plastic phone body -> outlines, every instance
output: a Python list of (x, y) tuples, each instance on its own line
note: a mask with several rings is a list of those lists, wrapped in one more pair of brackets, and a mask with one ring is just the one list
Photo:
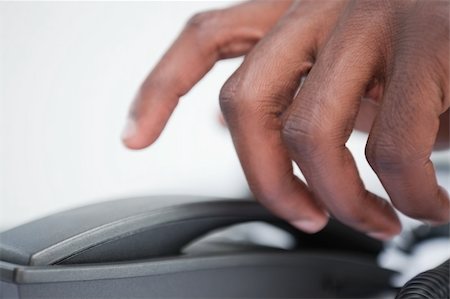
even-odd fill
[[(382, 246), (379, 242), (333, 221), (320, 233), (309, 235), (298, 231), (282, 220), (274, 216), (254, 201), (188, 196), (161, 196), (124, 199), (95, 204), (58, 213), (17, 227), (0, 234), (0, 298), (191, 298), (195, 297), (212, 298), (308, 298), (358, 298), (369, 297), (379, 292), (390, 288), (389, 280), (393, 272), (376, 266), (376, 257)], [(259, 246), (237, 246), (228, 250), (203, 250), (196, 253), (182, 252), (186, 245), (216, 229), (251, 221), (263, 221), (277, 226), (293, 235), (298, 245), (291, 250), (276, 249)]]

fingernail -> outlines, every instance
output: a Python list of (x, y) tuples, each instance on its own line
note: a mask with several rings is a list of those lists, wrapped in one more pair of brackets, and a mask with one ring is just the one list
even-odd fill
[(128, 119), (127, 123), (122, 133), (122, 140), (127, 140), (134, 136), (136, 133), (136, 124), (134, 120), (130, 119)]
[(394, 236), (381, 232), (369, 232), (371, 233), (367, 233), (367, 235), (373, 238), (384, 241), (387, 241), (393, 238)]
[(306, 219), (302, 220), (299, 220), (291, 222), (291, 224), (302, 231), (306, 232), (307, 233), (315, 233), (321, 230), (326, 224), (326, 222), (324, 223), (320, 222), (322, 221), (317, 221)]

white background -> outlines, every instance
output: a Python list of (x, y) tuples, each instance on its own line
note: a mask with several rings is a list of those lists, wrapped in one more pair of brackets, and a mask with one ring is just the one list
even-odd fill
[[(184, 97), (159, 141), (148, 149), (137, 152), (126, 150), (120, 142), (120, 136), (130, 102), (141, 81), (179, 32), (186, 21), (195, 12), (228, 5), (220, 2), (175, 2), (95, 3), (75, 2), (71, 3), (0, 3), (0, 77), (0, 123), (0, 200), (0, 230), (53, 212), (99, 200), (145, 194), (197, 194), (235, 197), (247, 195), (247, 187), (227, 131), (218, 124), (218, 93), (221, 85), (239, 64), (239, 59), (219, 63), (207, 77)], [(383, 195), (383, 190), (365, 161), (363, 154), (364, 135), (352, 136), (350, 143), (368, 188)]]

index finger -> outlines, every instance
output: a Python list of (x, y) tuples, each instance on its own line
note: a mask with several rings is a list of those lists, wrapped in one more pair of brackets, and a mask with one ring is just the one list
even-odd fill
[[(180, 35), (145, 80), (142, 85), (132, 105), (128, 123), (123, 136), (123, 141), (127, 147), (134, 149), (144, 148), (154, 142), (160, 134), (177, 104), (180, 97), (187, 93), (213, 66), (215, 62), (221, 59), (240, 56), (248, 52), (253, 46), (276, 21), (290, 5), (291, 1), (283, 1), (272, 0), (268, 1), (257, 1), (247, 2), (227, 9), (211, 11), (198, 14), (191, 18)], [(265, 17), (259, 18), (253, 17), (258, 14)]]

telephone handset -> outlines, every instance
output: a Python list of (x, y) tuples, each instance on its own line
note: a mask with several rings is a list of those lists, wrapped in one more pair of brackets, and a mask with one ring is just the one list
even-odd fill
[[(334, 297), (348, 297), (354, 293), (358, 296), (388, 287), (392, 272), (378, 267), (375, 259), (382, 247), (381, 243), (332, 220), (323, 231), (313, 235), (302, 233), (270, 213), (253, 200), (235, 200), (188, 196), (160, 196), (124, 199), (95, 204), (58, 213), (17, 227), (0, 234), (0, 283), (3, 289), (21, 290), (15, 298), (28, 298), (26, 290), (30, 290), (30, 298), (34, 298), (39, 291), (48, 298), (57, 292), (59, 298), (70, 295), (86, 298), (93, 297), (123, 298), (151, 294), (157, 297), (243, 297), (264, 297), (272, 292), (274, 297), (282, 297), (287, 294), (294, 297), (323, 295)], [(279, 227), (289, 232), (297, 241), (297, 246), (291, 250), (268, 252), (257, 250), (238, 251), (225, 254), (214, 253), (192, 257), (181, 254), (182, 249), (192, 241), (216, 229), (251, 221), (263, 221)], [(300, 286), (289, 281), (293, 274), (308, 282)], [(318, 286), (324, 283), (321, 279), (325, 279), (332, 290)], [(350, 287), (346, 283), (351, 280), (358, 282)], [(256, 286), (254, 280), (269, 285)], [(363, 282), (362, 278), (368, 275), (372, 278)], [(171, 280), (171, 288), (163, 278)], [(226, 286), (233, 280), (233, 289)], [(177, 290), (175, 282), (181, 283)]]
[[(57, 264), (70, 264), (124, 261), (177, 254), (188, 243), (198, 237), (214, 229), (238, 223), (252, 221), (264, 221), (290, 229), (288, 225), (271, 214), (256, 202), (248, 200), (228, 200), (183, 196), (161, 196), (150, 198), (134, 198), (90, 205), (49, 216), (0, 234), (2, 258), (19, 264), (39, 266)], [(344, 227), (337, 223), (332, 223), (324, 232), (310, 236), (291, 230), (299, 239), (303, 239), (305, 248), (320, 247), (325, 250), (343, 247), (375, 254), (380, 247), (380, 243)]]

